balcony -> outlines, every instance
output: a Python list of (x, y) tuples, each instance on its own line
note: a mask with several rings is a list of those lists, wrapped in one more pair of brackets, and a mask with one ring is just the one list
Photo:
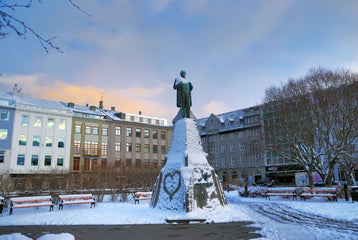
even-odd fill
[(99, 148), (93, 148), (89, 149), (84, 149), (82, 150), (83, 156), (100, 156), (101, 154), (101, 149)]

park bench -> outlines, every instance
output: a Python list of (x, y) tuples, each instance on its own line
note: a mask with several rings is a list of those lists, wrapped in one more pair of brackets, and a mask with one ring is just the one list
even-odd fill
[(139, 201), (142, 200), (150, 200), (152, 196), (152, 192), (138, 192), (134, 193), (135, 204), (138, 203), (139, 205)]
[(30, 197), (14, 197), (10, 198), (10, 208), (9, 215), (12, 215), (15, 208), (34, 208), (43, 207), (47, 206), (50, 207), (49, 212), (53, 211), (53, 201), (51, 196), (32, 196)]
[(206, 221), (206, 219), (165, 219), (166, 222), (169, 223), (187, 224), (191, 222), (193, 222), (202, 223)]
[(59, 203), (59, 210), (63, 210), (63, 206), (65, 205), (84, 204), (90, 204), (92, 209), (92, 206), (95, 207), (95, 200), (92, 195), (93, 194), (73, 194), (69, 195), (60, 195), (58, 196), (59, 200), (58, 205)]
[(280, 188), (276, 187), (274, 188), (268, 188), (264, 195), (266, 199), (269, 199), (270, 201), (270, 196), (275, 196), (288, 197), (286, 198), (292, 197), (294, 201), (297, 197), (296, 188), (292, 187), (288, 187)]
[(315, 197), (325, 197), (329, 199), (327, 200), (332, 200), (337, 201), (337, 190), (336, 188), (332, 188), (326, 187), (324, 188), (304, 188), (302, 193), (300, 195), (301, 200), (304, 200)]

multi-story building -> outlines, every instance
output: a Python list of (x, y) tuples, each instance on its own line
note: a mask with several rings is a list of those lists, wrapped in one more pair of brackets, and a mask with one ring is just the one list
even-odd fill
[(57, 173), (69, 172), (69, 164), (71, 132), (71, 120), (72, 114), (63, 105), (58, 102), (46, 100), (27, 98), (18, 93), (17, 95), (15, 89), (12, 94), (8, 94), (8, 100), (15, 104), (15, 108), (12, 128), (11, 155), (7, 167), (7, 172), (11, 174)]
[(280, 137), (272, 133), (273, 129), (278, 127), (278, 125), (281, 121), (282, 116), (279, 115), (275, 109), (275, 106), (262, 106), (262, 127), (264, 134), (265, 144), (266, 160), (267, 164), (266, 171), (268, 178), (273, 179), (277, 182), (288, 184), (294, 184), (295, 180), (295, 173), (306, 171), (298, 165), (300, 164), (294, 162), (280, 154), (277, 152), (289, 152), (289, 148), (288, 143), (283, 143)]
[(197, 120), (198, 129), (201, 136), (204, 151), (208, 153), (209, 162), (216, 170), (220, 179), (225, 182), (240, 184), (248, 183), (251, 184), (260, 179), (265, 178), (266, 164), (263, 152), (263, 142), (261, 124), (261, 116), (260, 107), (255, 107), (239, 110), (217, 115), (212, 114), (207, 118)]
[(12, 97), (12, 93), (1, 92), (0, 99), (0, 174), (5, 173), (9, 168), (12, 138), (13, 133), (13, 129), (15, 110), (15, 102)]
[(73, 113), (72, 146), (71, 155), (71, 172), (95, 172), (102, 168), (109, 166), (117, 166), (123, 169), (130, 168), (130, 169), (151, 168), (159, 169), (164, 163), (167, 152), (171, 141), (172, 127), (162, 125), (167, 121), (164, 119), (155, 118), (139, 115), (129, 115), (129, 118), (126, 113), (115, 111), (114, 106), (109, 110), (103, 109), (103, 102), (101, 101), (98, 107), (94, 106), (80, 106), (73, 103), (63, 104), (70, 108)]
[(13, 175), (56, 173), (57, 174), (73, 172), (95, 172), (108, 166), (114, 165), (118, 167), (136, 169), (150, 167), (157, 170), (163, 165), (171, 140), (173, 127), (165, 125), (167, 120), (159, 118), (133, 114), (128, 114), (116, 111), (114, 107), (109, 110), (103, 109), (103, 100), (98, 106), (84, 106), (47, 100), (24, 97), (16, 84), (12, 92), (1, 92), (0, 101), (0, 173)]

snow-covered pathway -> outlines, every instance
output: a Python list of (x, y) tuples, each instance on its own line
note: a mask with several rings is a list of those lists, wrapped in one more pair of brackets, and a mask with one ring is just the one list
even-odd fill
[[(260, 232), (264, 237), (263, 239), (307, 240), (316, 239), (347, 239), (351, 240), (358, 239), (358, 223), (357, 218), (350, 220), (352, 218), (348, 215), (342, 219), (342, 213), (335, 214), (330, 208), (330, 217), (320, 213), (323, 209), (313, 209), (316, 207), (324, 208), (329, 204), (337, 205), (336, 211), (340, 211), (340, 207), (352, 207), (352, 215), (355, 215), (357, 208), (357, 204), (347, 203), (322, 202), (322, 205), (318, 202), (313, 202), (287, 201), (280, 199), (276, 201), (268, 201), (260, 198), (254, 199), (241, 198), (239, 199), (230, 199), (231, 204), (237, 205), (243, 213), (251, 217), (251, 220), (255, 222), (253, 226), (262, 228)], [(312, 208), (311, 212), (299, 207), (305, 204)], [(343, 215), (347, 210), (343, 208)]]
[[(203, 218), (210, 219), (210, 222), (224, 222), (247, 221), (253, 222), (253, 226), (262, 229), (258, 232), (264, 236), (262, 239), (293, 239), (297, 240), (326, 239), (347, 239), (358, 240), (358, 203), (346, 202), (340, 198), (338, 202), (331, 202), (324, 199), (315, 198), (315, 200), (305, 201), (283, 199), (279, 197), (268, 200), (264, 198), (244, 198), (240, 197), (236, 190), (229, 193), (225, 192), (228, 203), (228, 207), (209, 214), (205, 211), (197, 211), (188, 217)], [(20, 209), (11, 216), (9, 216), (6, 210), (0, 220), (0, 226), (23, 225), (109, 225), (134, 224), (158, 224), (165, 223), (165, 218), (181, 218), (186, 217), (182, 214), (173, 212), (154, 210), (149, 207), (149, 203), (144, 201), (139, 204), (132, 202), (121, 203), (117, 202), (104, 201), (92, 209), (87, 206), (70, 206), (62, 211), (47, 212), (49, 210), (44, 208), (34, 209)], [(23, 238), (6, 238), (0, 235), (0, 239), (25, 239)]]

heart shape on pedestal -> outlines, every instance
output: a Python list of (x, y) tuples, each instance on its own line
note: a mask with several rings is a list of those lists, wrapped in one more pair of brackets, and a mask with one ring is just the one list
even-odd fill
[(164, 178), (164, 190), (168, 195), (170, 199), (171, 200), (172, 200), (175, 194), (179, 191), (181, 184), (181, 175), (180, 171), (175, 171), (172, 173), (167, 173)]

